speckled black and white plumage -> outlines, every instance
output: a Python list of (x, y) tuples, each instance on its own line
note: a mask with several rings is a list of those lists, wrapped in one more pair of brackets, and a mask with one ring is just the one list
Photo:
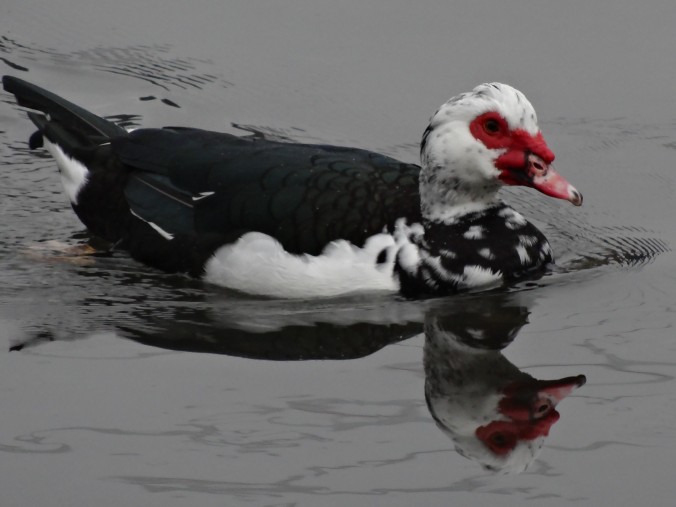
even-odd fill
[[(283, 143), (188, 128), (139, 129), (130, 133), (43, 89), (16, 78), (5, 76), (2, 84), (24, 106), (45, 114), (28, 113), (40, 132), (31, 138), (31, 148), (44, 144), (55, 157), (68, 196), (77, 215), (91, 232), (129, 251), (134, 258), (168, 272), (184, 272), (224, 286), (251, 293), (279, 297), (332, 296), (357, 291), (399, 291), (410, 297), (448, 294), (463, 290), (494, 286), (543, 270), (553, 257), (547, 241), (537, 229), (495, 195), (502, 184), (523, 184), (579, 205), (581, 195), (548, 167), (553, 157), (540, 136), (533, 108), (521, 93), (506, 85), (483, 85), (446, 103), (433, 117), (422, 141), (422, 168), (365, 150), (332, 146)], [(500, 135), (483, 119), (489, 113), (503, 123)]]
[(493, 287), (535, 274), (542, 267), (553, 261), (552, 251), (544, 235), (523, 217), (505, 204), (498, 204), (483, 210), (468, 213), (459, 217), (452, 223), (424, 222), (424, 235), (411, 238), (412, 245), (403, 247), (400, 251), (397, 269), (402, 293), (406, 295), (429, 293), (442, 295), (478, 287)]

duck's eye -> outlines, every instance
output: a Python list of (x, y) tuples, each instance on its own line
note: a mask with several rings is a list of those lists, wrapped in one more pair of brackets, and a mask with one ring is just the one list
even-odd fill
[(491, 435), (490, 439), (492, 443), (499, 447), (505, 446), (508, 442), (508, 440), (505, 434), (501, 433), (493, 433), (495, 434)]
[(495, 135), (499, 133), (500, 131), (500, 126), (499, 122), (495, 119), (490, 118), (486, 120), (485, 120), (483, 124), (483, 127), (486, 132), (490, 135)]

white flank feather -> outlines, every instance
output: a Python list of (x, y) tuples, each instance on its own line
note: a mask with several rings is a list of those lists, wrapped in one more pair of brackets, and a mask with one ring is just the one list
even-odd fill
[(376, 260), (382, 251), (397, 248), (393, 235), (382, 233), (369, 238), (363, 248), (359, 248), (344, 240), (335, 241), (329, 244), (320, 255), (294, 255), (286, 252), (278, 241), (267, 235), (255, 231), (244, 235), (235, 243), (221, 247), (205, 265), (205, 281), (252, 294), (285, 298), (330, 297), (360, 291), (379, 291), (396, 292), (400, 287), (393, 276), (394, 256), (388, 251), (387, 262), (378, 264)]

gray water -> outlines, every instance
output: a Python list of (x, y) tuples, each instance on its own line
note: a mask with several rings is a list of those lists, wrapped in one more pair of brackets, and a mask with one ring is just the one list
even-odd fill
[[(51, 239), (72, 247), (90, 239), (69, 207), (51, 158), (26, 146), (33, 127), (8, 94), (0, 94), (0, 454), (0, 506), (160, 506), (531, 505), (674, 506), (676, 451), (675, 215), (676, 105), (673, 99), (676, 74), (676, 5), (670, 1), (474, 2), (333, 1), (163, 1), (5, 0), (0, 7), (0, 70), (33, 81), (125, 126), (187, 125), (243, 134), (257, 132), (271, 138), (362, 147), (414, 162), (428, 116), (447, 98), (485, 81), (505, 81), (522, 90), (534, 103), (559, 171), (586, 196), (580, 209), (525, 191), (505, 192), (505, 198), (542, 228), (552, 242), (559, 268), (542, 279), (499, 292), (423, 302), (364, 296), (325, 301), (261, 301), (146, 268), (121, 253), (82, 260), (51, 249)], [(477, 329), (496, 338), (494, 363), (547, 380), (584, 374), (588, 381), (557, 406), (561, 416), (524, 473), (489, 471), (433, 420), (424, 391), (435, 387), (434, 370), (488, 353), (434, 333), (436, 322), (445, 322), (458, 337)], [(452, 358), (433, 353), (453, 347)]]

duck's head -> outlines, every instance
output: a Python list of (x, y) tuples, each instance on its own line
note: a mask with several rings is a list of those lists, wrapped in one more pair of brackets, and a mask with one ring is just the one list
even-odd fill
[(569, 201), (578, 207), (582, 202), (582, 195), (551, 167), (554, 157), (539, 129), (534, 108), (523, 93), (508, 85), (492, 83), (479, 85), (470, 92), (459, 95), (446, 102), (432, 117), (422, 139), (421, 148), (422, 171), (421, 178), (422, 213), (428, 219), (443, 220), (459, 213), (480, 209), (496, 200), (496, 191), (503, 185), (517, 185), (531, 187), (549, 196)]

